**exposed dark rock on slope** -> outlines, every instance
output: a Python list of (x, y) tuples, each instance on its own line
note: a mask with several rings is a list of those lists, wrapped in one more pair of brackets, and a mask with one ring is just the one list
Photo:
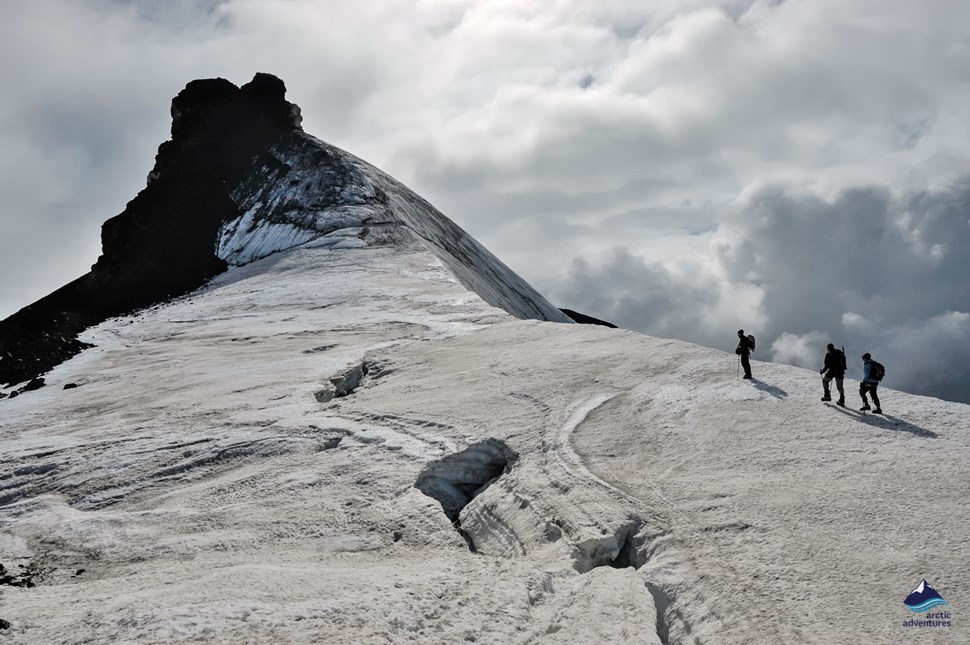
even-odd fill
[(11, 385), (39, 376), (87, 347), (77, 338), (81, 331), (104, 320), (190, 292), (232, 264), (240, 265), (279, 251), (345, 231), (345, 236), (328, 239), (337, 248), (350, 237), (364, 245), (424, 245), (449, 268), (461, 283), (490, 303), (520, 318), (572, 322), (471, 237), (409, 189), (372, 166), (303, 132), (299, 107), (286, 101), (283, 81), (269, 74), (257, 74), (251, 82), (239, 88), (224, 79), (193, 80), (172, 100), (172, 138), (160, 146), (147, 185), (119, 215), (106, 221), (102, 228), (102, 254), (90, 272), (0, 322), (0, 383)]
[(77, 334), (97, 322), (191, 291), (226, 268), (226, 263), (215, 255), (213, 241), (221, 223), (238, 215), (238, 209), (227, 193), (248, 172), (252, 158), (287, 131), (300, 130), (300, 109), (284, 100), (284, 82), (269, 74), (257, 74), (253, 80), (240, 88), (223, 79), (191, 81), (172, 103), (172, 139), (160, 145), (147, 185), (119, 215), (106, 221), (102, 228), (102, 254), (90, 272), (0, 322), (0, 383), (15, 384), (43, 373), (86, 347), (77, 338)]
[(619, 328), (615, 324), (595, 318), (591, 316), (568, 309), (562, 308), (560, 310), (571, 319), (577, 323), (586, 324), (591, 324), (605, 326), (611, 328)]

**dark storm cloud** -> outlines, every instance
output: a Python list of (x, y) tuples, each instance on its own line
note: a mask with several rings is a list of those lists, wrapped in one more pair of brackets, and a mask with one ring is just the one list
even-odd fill
[(948, 191), (921, 192), (894, 199), (886, 188), (848, 190), (829, 203), (816, 197), (792, 196), (774, 188), (757, 194), (737, 221), (743, 232), (739, 253), (724, 253), (720, 260), (735, 281), (752, 271), (765, 290), (765, 301), (776, 323), (789, 327), (808, 316), (815, 320), (821, 319), (804, 308), (805, 301), (817, 303), (830, 319), (833, 312), (857, 311), (888, 320), (923, 318), (951, 309), (970, 311), (970, 289), (950, 276), (965, 275), (970, 268), (970, 182), (965, 178)]
[(574, 259), (569, 270), (568, 287), (557, 291), (557, 295), (567, 302), (580, 303), (584, 310), (600, 312), (619, 326), (632, 329), (649, 330), (650, 334), (667, 337), (677, 337), (683, 330), (685, 322), (700, 326), (705, 316), (706, 303), (717, 302), (719, 289), (714, 277), (695, 268), (676, 274), (659, 263), (650, 263), (621, 248), (611, 256), (604, 265), (594, 269), (587, 260), (580, 258)]
[(965, 278), (970, 272), (970, 179), (964, 178), (946, 190), (912, 192), (896, 198), (885, 188), (848, 189), (829, 201), (776, 188), (761, 190), (737, 208), (707, 247), (708, 265), (700, 259), (690, 266), (707, 268), (692, 272), (677, 272), (645, 262), (621, 248), (595, 266), (585, 259), (574, 260), (566, 285), (554, 292), (566, 306), (651, 334), (681, 338), (730, 350), (734, 330), (740, 326), (759, 335), (759, 357), (817, 368), (827, 342), (844, 345), (853, 359), (867, 350), (893, 368), (887, 386), (970, 402), (970, 294)]

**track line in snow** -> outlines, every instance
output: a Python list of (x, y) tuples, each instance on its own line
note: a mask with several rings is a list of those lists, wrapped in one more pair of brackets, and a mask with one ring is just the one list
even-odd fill
[(559, 462), (567, 472), (581, 479), (589, 480), (631, 502), (639, 505), (643, 502), (605, 481), (587, 468), (580, 457), (573, 449), (571, 445), (571, 437), (576, 428), (582, 424), (594, 410), (620, 396), (622, 392), (606, 394), (601, 394), (575, 406), (573, 411), (564, 424), (560, 425), (556, 433), (554, 441), (555, 454)]
[[(635, 507), (657, 514), (653, 504), (659, 502), (664, 505), (666, 518), (662, 536), (670, 535), (674, 532), (673, 517), (695, 532), (703, 532), (704, 528), (699, 526), (658, 488), (648, 479), (638, 483), (650, 491), (651, 496), (649, 500), (626, 491), (608, 482), (590, 470), (572, 447), (571, 442), (574, 435), (596, 410), (624, 395), (630, 395), (629, 390), (612, 393), (603, 393), (576, 405), (565, 423), (558, 428), (555, 442), (556, 456), (560, 463), (575, 476), (581, 476), (625, 500)], [(667, 582), (656, 579), (650, 574), (643, 580), (647, 590), (655, 602), (657, 613), (657, 635), (662, 644), (670, 642), (670, 629), (676, 625), (688, 634), (698, 625), (711, 621), (720, 622), (721, 618), (702, 601), (676, 603), (678, 586), (700, 589), (700, 582), (688, 573), (673, 587)], [(735, 577), (743, 574), (727, 561), (726, 567)], [(647, 564), (655, 556), (651, 548), (643, 564)], [(714, 544), (715, 548), (722, 549), (720, 545)], [(685, 556), (690, 559), (689, 551)]]

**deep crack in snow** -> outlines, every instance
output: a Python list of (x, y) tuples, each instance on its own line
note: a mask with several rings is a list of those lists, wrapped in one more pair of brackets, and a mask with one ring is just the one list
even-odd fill
[(440, 503), (445, 514), (466, 540), (472, 552), (476, 550), (472, 537), (462, 530), (460, 516), (462, 510), (478, 495), (501, 476), (508, 472), (519, 456), (503, 442), (494, 438), (490, 438), (475, 444), (460, 452), (450, 455), (428, 465), (421, 473), (414, 487)]

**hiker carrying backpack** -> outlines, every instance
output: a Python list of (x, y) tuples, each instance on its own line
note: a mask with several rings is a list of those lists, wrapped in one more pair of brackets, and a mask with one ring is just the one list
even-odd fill
[(867, 353), (863, 355), (864, 366), (863, 369), (863, 381), (876, 384), (879, 384), (885, 375), (885, 367), (880, 363), (872, 359), (870, 354)]
[(824, 365), (820, 372), (823, 377), (823, 394), (822, 401), (831, 401), (830, 382), (835, 379), (837, 389), (839, 393), (839, 398), (836, 404), (844, 407), (844, 388), (843, 383), (846, 370), (846, 362), (844, 351), (837, 350), (831, 342), (827, 346), (827, 352), (824, 359)]
[(744, 330), (742, 329), (737, 332), (739, 343), (735, 351), (740, 357), (740, 366), (744, 368), (744, 379), (752, 379), (749, 357), (750, 352), (755, 350), (755, 339), (753, 335), (745, 335)]
[(867, 398), (867, 394), (871, 395), (875, 408), (871, 411), (876, 414), (882, 413), (877, 391), (879, 383), (885, 377), (885, 367), (872, 359), (871, 355), (868, 352), (862, 355), (863, 364), (863, 376), (860, 385), (860, 393), (863, 403), (861, 411), (867, 411), (871, 409)]

